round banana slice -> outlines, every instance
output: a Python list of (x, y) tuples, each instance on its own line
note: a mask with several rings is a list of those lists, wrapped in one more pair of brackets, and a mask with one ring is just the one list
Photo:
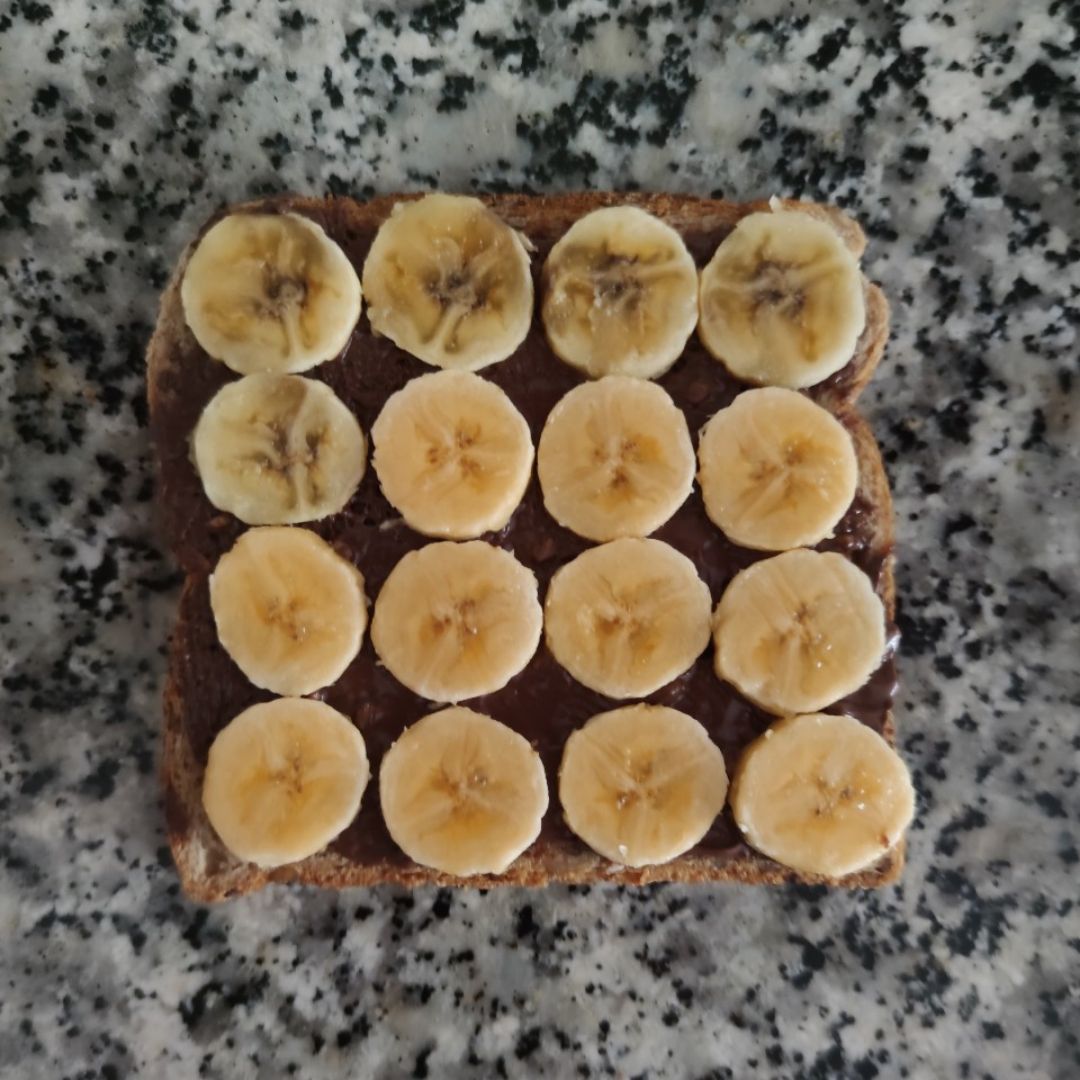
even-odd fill
[(295, 524), (318, 520), (343, 509), (359, 485), (366, 467), (366, 442), (357, 420), (326, 384), (300, 376), (250, 375), (222, 387), (204, 408), (192, 438), (193, 457), (207, 497), (216, 508), (232, 513), (247, 525)]
[(234, 214), (222, 219), (205, 233), (188, 261), (181, 287), (181, 300), (187, 324), (205, 351), (241, 375), (259, 372), (292, 373), (305, 371), (342, 353), (361, 314), (361, 288), (359, 278), (345, 254), (317, 224), (297, 214)]
[(336, 681), (358, 653), (368, 620), (361, 573), (313, 532), (293, 527), (264, 527), (247, 530), (218, 562), (209, 580), (210, 601), (220, 644), (252, 684), (281, 695), (304, 696)]
[(848, 715), (811, 714), (779, 720), (745, 750), (734, 776), (731, 804), (736, 822), (750, 846), (779, 862), (801, 872), (836, 878), (869, 868), (900, 841), (914, 814), (914, 794), (910, 774), (902, 759), (879, 734)]
[(777, 715), (812, 712), (831, 704), (860, 688), (881, 663), (885, 647), (885, 610), (868, 577), (840, 554), (797, 549), (753, 564), (735, 576), (717, 605), (714, 617), (715, 673), (762, 708)]
[(466, 708), (453, 707), (428, 715), (407, 729), (385, 754), (379, 772), (379, 790), (383, 816), (392, 839), (415, 863), (458, 876), (502, 873), (537, 839), (548, 804), (548, 790), (541, 758), (526, 739), (502, 723)]
[(560, 400), (549, 415), (539, 441), (538, 471), (546, 508), (561, 525), (590, 540), (605, 541), (621, 537), (647, 535), (665, 523), (692, 492), (695, 457), (685, 418), (667, 393), (656, 384), (625, 376), (609, 376), (575, 387)]
[(709, 644), (711, 593), (688, 558), (661, 541), (649, 539), (621, 539), (587, 550), (555, 573), (550, 584), (545, 601), (545, 628), (547, 644), (556, 661), (584, 686), (615, 699), (647, 696), (686, 671)]
[(422, 361), (437, 367), (476, 370), (507, 358), (523, 342), (532, 321), (533, 289), (528, 251), (524, 239), (476, 198), (433, 193), (415, 201), (399, 203), (380, 228), (363, 267), (363, 284), (372, 329)]
[(224, 844), (237, 858), (269, 868), (299, 861), (321, 850), (354, 820), (370, 776), (364, 738), (346, 717), (322, 702), (300, 698), (281, 698), (253, 706), (238, 715), (219, 733), (210, 748), (201, 796), (209, 821)]
[(753, 383), (798, 389), (816, 385), (850, 361), (865, 323), (863, 283), (858, 263), (836, 232), (824, 222), (796, 210), (747, 214), (723, 242), (701, 274), (699, 335), (706, 348), (737, 377)]
[(571, 735), (565, 746), (559, 776), (559, 796), (569, 828), (596, 852), (614, 862), (631, 868), (659, 864), (680, 856), (701, 841), (724, 805), (728, 782), (723, 755), (699, 722), (684, 713), (668, 707), (638, 704), (599, 714)]
[(798, 392), (780, 388), (762, 388), (741, 393), (729, 407), (716, 413), (704, 427), (699, 444), (700, 471), (698, 476), (707, 515), (733, 542), (753, 549), (778, 551), (813, 545), (830, 536), (852, 502), (858, 484), (858, 464), (851, 436), (841, 423), (826, 410)]
[(415, 378), (388, 399), (372, 428), (373, 462), (383, 492), (411, 528), (426, 535), (465, 540), (504, 527), (519, 504), (529, 482), (534, 454), (528, 423), (500, 388), (471, 372), (441, 371)]
[(542, 317), (550, 347), (565, 362), (593, 378), (608, 374), (620, 374), (648, 379), (662, 374), (678, 359), (698, 319), (697, 270), (680, 234), (660, 220), (637, 207), (623, 206), (598, 209), (579, 219), (553, 247), (544, 263)]
[(381, 661), (397, 680), (418, 695), (437, 702), (455, 702), (498, 691), (529, 662), (538, 645), (543, 621), (535, 575), (506, 551), (480, 540), (463, 543), (437, 542), (405, 555), (388, 576), (376, 601), (371, 630), (372, 643)]

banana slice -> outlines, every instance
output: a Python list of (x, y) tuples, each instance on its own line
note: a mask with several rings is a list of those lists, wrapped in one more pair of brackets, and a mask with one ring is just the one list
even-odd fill
[(433, 193), (413, 202), (398, 203), (378, 232), (363, 268), (363, 284), (372, 328), (423, 361), (437, 367), (476, 370), (507, 358), (523, 342), (532, 320), (533, 287), (526, 241), (476, 198)]
[(858, 463), (850, 434), (829, 412), (798, 392), (779, 388), (763, 388), (742, 392), (729, 407), (716, 413), (704, 427), (699, 444), (700, 471), (698, 476), (708, 517), (735, 543), (754, 549), (776, 551), (815, 544), (831, 535), (855, 496), (858, 479)]
[(351, 498), (366, 471), (366, 443), (359, 423), (325, 383), (300, 377), (261, 374), (248, 376), (222, 387), (204, 409), (191, 439), (194, 461), (208, 499), (217, 508), (231, 513), (247, 524), (294, 524), (317, 520), (340, 511)]
[(335, 682), (359, 652), (367, 622), (364, 582), (359, 571), (334, 551), (324, 540), (308, 530), (288, 527), (265, 527), (247, 530), (218, 562), (209, 582), (211, 606), (220, 643), (252, 684), (280, 695), (303, 696)]
[(784, 865), (803, 872), (837, 878), (870, 867), (899, 842), (914, 814), (914, 791), (906, 764), (881, 736), (849, 715), (814, 714), (796, 716), (778, 721), (744, 751), (733, 781), (731, 801), (735, 819), (749, 845)]
[(559, 776), (559, 796), (569, 828), (591, 848), (613, 862), (630, 867), (652, 866), (676, 858), (701, 841), (724, 805), (728, 782), (723, 755), (701, 724), (687, 714), (667, 707), (638, 704), (599, 714), (571, 735), (565, 746)]
[(371, 630), (372, 641), (379, 658), (395, 678), (412, 691), (432, 701), (455, 702), (497, 691), (526, 666), (538, 647), (543, 619), (535, 575), (505, 550), (478, 540), (464, 543), (438, 542), (405, 555), (390, 573), (376, 601)]
[(545, 626), (547, 645), (557, 662), (586, 687), (615, 699), (646, 696), (685, 672), (708, 645), (711, 601), (709, 591), (690, 560), (662, 541), (647, 539), (621, 539), (587, 550), (555, 573), (550, 584), (545, 601)]
[(880, 664), (885, 648), (884, 608), (868, 577), (840, 554), (798, 549), (758, 562), (739, 573), (728, 586), (714, 612), (715, 673), (763, 709), (778, 715), (812, 712), (829, 705), (860, 688)]
[(253, 706), (236, 716), (218, 735), (211, 746), (203, 784), (202, 799), (209, 821), (224, 844), (237, 858), (268, 868), (299, 861), (321, 850), (354, 820), (369, 778), (369, 766), (363, 737), (347, 718), (322, 702), (299, 698), (282, 698)]
[(525, 738), (494, 719), (466, 708), (454, 707), (430, 714), (408, 728), (385, 754), (378, 774), (382, 812), (393, 841), (416, 863), (458, 876), (502, 873), (536, 840), (548, 802), (547, 782), (540, 757)]
[(551, 411), (538, 444), (538, 471), (546, 508), (559, 524), (590, 540), (605, 541), (621, 537), (648, 535), (669, 519), (690, 494), (693, 485), (694, 455), (685, 417), (659, 385), (626, 376), (611, 376), (577, 386), (565, 395)]
[(236, 214), (223, 218), (206, 233), (188, 261), (181, 287), (181, 301), (188, 326), (205, 351), (241, 375), (260, 372), (297, 373), (338, 356), (346, 346), (361, 313), (361, 288), (358, 276), (342, 250), (317, 224), (296, 214)]
[(648, 379), (662, 374), (678, 359), (698, 319), (696, 265), (676, 230), (639, 208), (624, 206), (595, 210), (577, 221), (552, 248), (544, 265), (542, 316), (550, 347), (565, 362), (593, 378), (614, 373)]
[(415, 378), (389, 398), (372, 428), (373, 463), (384, 494), (411, 528), (428, 535), (463, 540), (503, 528), (522, 499), (531, 475), (533, 448), (528, 424), (501, 389), (469, 371), (441, 371)]
[(850, 361), (865, 323), (863, 281), (857, 261), (834, 230), (824, 222), (794, 210), (747, 214), (723, 242), (701, 274), (699, 335), (706, 348), (736, 376), (753, 383), (798, 389), (816, 385)]

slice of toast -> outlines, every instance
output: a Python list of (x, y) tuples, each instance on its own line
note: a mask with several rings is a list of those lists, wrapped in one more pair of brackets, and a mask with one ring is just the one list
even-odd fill
[[(207, 596), (207, 575), (245, 527), (208, 504), (190, 460), (188, 438), (203, 407), (219, 387), (236, 376), (203, 353), (184, 323), (178, 289), (192, 246), (185, 251), (163, 296), (157, 326), (148, 350), (148, 394), (159, 467), (159, 504), (166, 538), (187, 576), (172, 644), (164, 700), (163, 786), (170, 843), (185, 891), (198, 900), (216, 900), (250, 891), (272, 881), (293, 881), (335, 887), (376, 884), (541, 885), (550, 882), (736, 881), (753, 884), (819, 880), (789, 870), (745, 847), (727, 810), (701, 845), (667, 864), (635, 870), (615, 866), (595, 854), (564, 827), (555, 795), (558, 752), (568, 733), (611, 702), (571, 690), (542, 645), (531, 666), (507, 689), (476, 705), (512, 727), (522, 693), (510, 688), (532, 680), (553, 712), (550, 740), (540, 747), (553, 797), (540, 839), (502, 875), (458, 879), (415, 865), (390, 844), (378, 812), (377, 771), (381, 754), (399, 732), (434, 706), (399, 693), (380, 708), (363, 691), (391, 678), (375, 664), (368, 640), (352, 673), (320, 695), (355, 720), (367, 739), (374, 774), (356, 822), (326, 850), (298, 863), (267, 871), (235, 859), (217, 839), (201, 806), (201, 785), (206, 753), (214, 734), (246, 706), (270, 696), (250, 686), (217, 644)], [(888, 484), (873, 434), (853, 409), (857, 396), (879, 363), (888, 334), (888, 306), (879, 288), (866, 282), (867, 323), (851, 362), (808, 394), (841, 418), (853, 436), (859, 464), (859, 487), (855, 502), (826, 548), (843, 551), (871, 575), (893, 623), (892, 510)], [(682, 234), (700, 267), (743, 214), (768, 208), (765, 202), (741, 204), (671, 195), (582, 193), (552, 196), (493, 196), (485, 201), (536, 246), (532, 269), (538, 280), (545, 253), (575, 219), (600, 206), (634, 203), (662, 218)], [(362, 567), (372, 600), (390, 564), (424, 538), (405, 535), (369, 469), (358, 493), (342, 513), (309, 526)], [(305, 374), (328, 382), (368, 429), (387, 395), (426, 368), (371, 332), (364, 315), (345, 356)], [(698, 715), (724, 751), (731, 772), (741, 751), (771, 720), (714, 677), (708, 651), (683, 679), (650, 698), (681, 706), (677, 694), (697, 692)], [(549, 407), (580, 378), (549, 352), (537, 314), (528, 339), (516, 356), (482, 373), (502, 385), (529, 418), (535, 439)], [(378, 226), (401, 196), (357, 202), (286, 196), (233, 207), (230, 211), (299, 212), (318, 220), (359, 269)], [(680, 362), (660, 379), (695, 429), (743, 388), (692, 338)], [(734, 571), (766, 554), (746, 551), (710, 534), (708, 545), (695, 543), (704, 516), (698, 491), (658, 535), (690, 554), (717, 597)], [(491, 540), (511, 547), (545, 584), (555, 568), (575, 553), (564, 541), (529, 544), (536, 530), (563, 533), (544, 515), (535, 479), (513, 523)], [(894, 674), (891, 655), (867, 688), (833, 708), (854, 712), (893, 740), (891, 705)], [(785, 201), (784, 206), (827, 219), (857, 256), (866, 243), (860, 227), (834, 208)], [(877, 886), (896, 879), (903, 862), (902, 845), (872, 869), (841, 879), (844, 886)], [(568, 700), (560, 712), (560, 687)]]

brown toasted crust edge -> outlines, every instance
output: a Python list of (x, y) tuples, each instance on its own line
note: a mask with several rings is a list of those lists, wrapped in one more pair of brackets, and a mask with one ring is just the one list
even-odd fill
[[(194, 900), (214, 902), (251, 892), (271, 883), (288, 882), (335, 888), (389, 884), (401, 886), (444, 885), (485, 889), (504, 885), (533, 887), (556, 883), (645, 885), (654, 882), (763, 884), (828, 884), (851, 888), (875, 888), (897, 881), (905, 861), (904, 840), (872, 868), (837, 880), (795, 872), (755, 853), (739, 859), (688, 853), (664, 865), (635, 869), (617, 867), (587, 849), (551, 860), (526, 851), (504, 874), (462, 879), (418, 866), (382, 861), (361, 865), (327, 851), (294, 864), (268, 870), (237, 860), (223, 847), (206, 818), (201, 799), (202, 766), (195, 760), (182, 725), (182, 705), (175, 680), (177, 640), (174, 636), (163, 697), (164, 723), (160, 770), (169, 843), (184, 891)], [(853, 376), (834, 393), (822, 393), (817, 399), (834, 412), (844, 414), (855, 443), (860, 468), (859, 492), (875, 510), (877, 548), (889, 552), (893, 543), (892, 498), (879, 450), (870, 429), (852, 408), (881, 359), (888, 336), (889, 308), (881, 289), (866, 282), (867, 323), (857, 346)], [(744, 204), (680, 196), (588, 192), (557, 196), (492, 196), (485, 201), (519, 229), (557, 205), (560, 215), (573, 219), (599, 206), (630, 203), (661, 215), (676, 227), (689, 214), (696, 225), (711, 216), (732, 223), (747, 212), (767, 208), (767, 201)], [(161, 406), (162, 384), (179, 336), (187, 333), (179, 297), (180, 282), (195, 240), (183, 253), (161, 299), (158, 321), (147, 350), (147, 390), (151, 413)], [(785, 205), (831, 222), (857, 257), (862, 254), (866, 239), (856, 223), (834, 208), (783, 199)], [(230, 209), (303, 209), (321, 205), (323, 200), (285, 196)], [(886, 559), (879, 588), (890, 622), (895, 615), (895, 583), (891, 553)], [(389, 196), (352, 207), (382, 217), (404, 196)], [(883, 733), (890, 743), (896, 741), (892, 713), (887, 715)], [(190, 576), (184, 588), (195, 587)]]

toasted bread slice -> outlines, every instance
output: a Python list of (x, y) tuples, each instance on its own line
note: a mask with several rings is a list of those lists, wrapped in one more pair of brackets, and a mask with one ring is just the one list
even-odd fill
[[(635, 870), (614, 866), (572, 837), (542, 838), (503, 874), (459, 880), (411, 863), (398, 851), (357, 859), (334, 845), (304, 861), (268, 871), (237, 860), (220, 843), (205, 816), (200, 795), (207, 743), (191, 734), (194, 687), (202, 675), (213, 627), (205, 601), (206, 574), (244, 527), (207, 503), (189, 459), (188, 438), (205, 403), (232, 374), (204, 354), (185, 325), (178, 291), (191, 246), (182, 256), (162, 299), (158, 323), (148, 350), (148, 394), (160, 470), (159, 504), (168, 541), (187, 576), (173, 639), (165, 693), (162, 774), (169, 839), (185, 892), (208, 902), (248, 892), (271, 882), (299, 882), (335, 888), (381, 883), (489, 886), (603, 882), (641, 884), (653, 881), (772, 883), (821, 880), (791, 871), (736, 842), (723, 849), (698, 848), (666, 864)], [(867, 323), (850, 364), (808, 393), (842, 419), (852, 433), (859, 464), (859, 487), (855, 506), (844, 522), (857, 531), (863, 564), (876, 567), (876, 584), (892, 624), (895, 602), (892, 562), (893, 530), (891, 495), (878, 448), (869, 429), (854, 410), (856, 399), (881, 359), (888, 333), (888, 306), (879, 288), (866, 282)], [(537, 245), (533, 271), (538, 275), (546, 249), (581, 215), (604, 205), (635, 204), (661, 217), (682, 234), (700, 266), (742, 215), (767, 208), (767, 202), (742, 204), (672, 195), (581, 193), (550, 196), (499, 195), (487, 200), (500, 215)], [(232, 211), (299, 212), (319, 219), (359, 267), (376, 229), (402, 195), (361, 203), (346, 199), (323, 200), (287, 196), (246, 204)], [(857, 256), (866, 243), (860, 227), (836, 209), (808, 203), (785, 202), (785, 206), (829, 220)], [(372, 507), (358, 497), (356, 505), (312, 527), (332, 541), (371, 520)], [(874, 868), (841, 880), (843, 886), (874, 887), (896, 880), (903, 862), (902, 844)], [(351, 398), (335, 381), (334, 362), (307, 374), (329, 381), (367, 425), (387, 393)], [(219, 729), (232, 718), (226, 692), (209, 696), (209, 727)], [(361, 819), (375, 813), (378, 799), (373, 785), (366, 794)], [(243, 693), (244, 676), (221, 667), (223, 681), (236, 680), (235, 692)], [(892, 714), (886, 708), (881, 719), (883, 734), (893, 742)], [(679, 405), (677, 363), (670, 389)], [(739, 388), (717, 363), (715, 376)], [(691, 416), (693, 423), (707, 413), (708, 400)], [(549, 786), (555, 791), (555, 774), (548, 760)], [(729, 769), (739, 748), (728, 745)], [(530, 336), (544, 337), (537, 318)], [(364, 318), (356, 334), (371, 334)], [(697, 664), (712, 668), (708, 652)], [(400, 716), (400, 729), (417, 717)], [(561, 815), (554, 804), (547, 816)], [(513, 726), (512, 715), (498, 717)]]
[[(252, 891), (272, 882), (293, 882), (337, 888), (384, 883), (404, 885), (467, 885), (484, 888), (500, 885), (538, 886), (550, 883), (596, 883), (644, 884), (655, 881), (707, 882), (726, 881), (753, 884), (775, 884), (794, 881), (822, 883), (828, 880), (794, 872), (746, 848), (717, 857), (693, 851), (665, 864), (641, 869), (617, 868), (579, 842), (572, 851), (528, 850), (503, 875), (459, 879), (413, 864), (399, 855), (375, 861), (357, 862), (331, 849), (294, 864), (267, 871), (236, 859), (225, 849), (211, 827), (202, 806), (201, 789), (204, 765), (194, 753), (184, 725), (183, 681), (179, 675), (191, 658), (181, 655), (189, 648), (191, 627), (184, 624), (184, 614), (173, 637), (170, 670), (164, 694), (164, 751), (161, 765), (169, 840), (185, 891), (196, 900), (215, 901)], [(886, 553), (892, 546), (891, 496), (878, 449), (868, 426), (859, 419), (848, 418), (859, 460), (859, 497), (873, 523), (873, 545)], [(871, 869), (840, 880), (846, 887), (877, 887), (896, 880), (903, 866), (902, 845)], [(877, 584), (891, 624), (895, 609), (895, 589), (891, 555), (887, 555)], [(886, 717), (883, 733), (892, 744), (894, 733), (891, 713)], [(203, 580), (193, 575), (184, 587), (186, 592), (200, 589)], [(368, 789), (364, 802), (375, 799), (375, 791)], [(181, 610), (186, 613), (191, 605), (182, 601)], [(708, 655), (698, 663), (712, 664)], [(548, 813), (561, 813), (555, 804)], [(549, 784), (554, 792), (554, 777), (549, 776)]]

